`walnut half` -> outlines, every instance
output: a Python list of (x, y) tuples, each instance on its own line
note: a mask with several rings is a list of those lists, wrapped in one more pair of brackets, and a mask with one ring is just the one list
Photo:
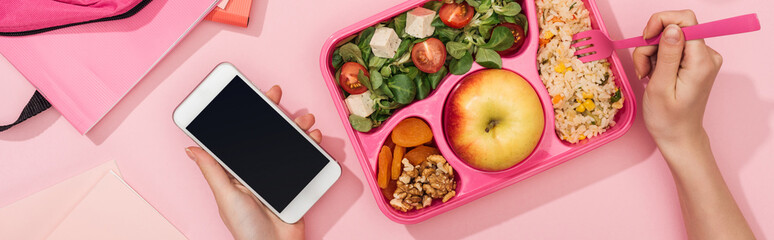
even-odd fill
[(414, 209), (420, 209), (431, 206), (433, 199), (440, 199), (444, 202), (446, 202), (456, 195), (456, 181), (454, 177), (453, 169), (441, 155), (431, 155), (424, 161), (418, 165), (413, 165), (406, 159), (402, 159), (403, 170), (397, 182), (397, 188), (394, 193), (389, 205), (398, 210), (404, 212)]

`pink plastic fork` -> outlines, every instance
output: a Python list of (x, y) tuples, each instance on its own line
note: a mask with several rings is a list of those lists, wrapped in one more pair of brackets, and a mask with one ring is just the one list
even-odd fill
[[(587, 40), (579, 41), (571, 46), (575, 48), (586, 46), (590, 46), (576, 51), (574, 55), (583, 56), (578, 59), (583, 62), (589, 62), (609, 58), (615, 49), (621, 49), (652, 45), (659, 45), (661, 34), (654, 38), (649, 39), (645, 39), (641, 36), (617, 41), (612, 41), (606, 34), (599, 30), (589, 30), (574, 35), (573, 41), (589, 38)], [(682, 28), (686, 40), (694, 40), (722, 36), (751, 32), (760, 30), (760, 23), (756, 14), (750, 14)], [(588, 54), (584, 56), (581, 55)]]

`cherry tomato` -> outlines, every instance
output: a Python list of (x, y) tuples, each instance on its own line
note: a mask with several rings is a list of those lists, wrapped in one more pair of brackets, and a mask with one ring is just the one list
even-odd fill
[(414, 65), (420, 70), (426, 73), (436, 73), (442, 68), (446, 60), (447, 53), (445, 45), (437, 38), (430, 38), (425, 41), (417, 43), (413, 47), (411, 55)]
[(459, 29), (462, 28), (468, 24), (474, 16), (475, 12), (474, 8), (469, 5), (465, 2), (459, 4), (455, 3), (446, 3), (440, 8), (439, 12), (439, 16), (443, 23), (450, 27)]
[(509, 48), (503, 51), (497, 52), (502, 56), (506, 56), (514, 54), (519, 51), (524, 44), (526, 38), (524, 33), (524, 29), (520, 25), (506, 22), (507, 23), (501, 23), (496, 26), (497, 27), (501, 26), (509, 28), (514, 38), (514, 44)]
[(370, 77), (368, 72), (365, 67), (355, 62), (346, 62), (341, 68), (340, 77), (339, 75), (340, 82), (340, 86), (346, 91), (351, 94), (360, 94), (365, 92), (368, 90), (367, 87), (360, 83), (358, 79), (358, 75), (360, 71), (363, 71), (366, 77)]

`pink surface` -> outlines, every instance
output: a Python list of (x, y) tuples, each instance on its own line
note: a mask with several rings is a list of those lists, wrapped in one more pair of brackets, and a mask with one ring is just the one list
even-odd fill
[(19, 239), (36, 240), (43, 239), (50, 234), (86, 196), (97, 183), (107, 174), (111, 171), (118, 173), (118, 167), (114, 161), (110, 161), (53, 186), (7, 206), (0, 208), (0, 239)]
[[(614, 54), (609, 60), (616, 83), (621, 89), (624, 99), (624, 106), (615, 117), (616, 124), (601, 135), (585, 140), (577, 144), (570, 144), (560, 139), (556, 133), (551, 97), (543, 85), (537, 70), (538, 36), (539, 32), (536, 8), (533, 0), (523, 0), (523, 8), (530, 25), (524, 47), (514, 55), (503, 59), (503, 68), (518, 73), (528, 81), (536, 91), (543, 107), (546, 120), (541, 139), (531, 155), (518, 164), (506, 170), (494, 172), (483, 171), (471, 167), (454, 154), (448, 143), (443, 130), (444, 105), (451, 92), (466, 75), (448, 75), (427, 98), (400, 109), (379, 127), (367, 133), (358, 132), (351, 127), (348, 119), (349, 113), (343, 101), (343, 92), (335, 79), (335, 70), (331, 66), (331, 55), (340, 42), (366, 28), (423, 4), (429, 0), (413, 0), (404, 3), (334, 33), (324, 44), (320, 58), (321, 71), (351, 142), (355, 142), (355, 149), (371, 191), (380, 210), (389, 218), (396, 222), (406, 224), (415, 224), (455, 208), (551, 168), (621, 137), (632, 127), (636, 109), (634, 94), (621, 65), (619, 57)], [(456, 196), (444, 204), (437, 202), (429, 207), (404, 213), (391, 207), (388, 199), (384, 198), (376, 182), (377, 161), (380, 149), (393, 129), (399, 122), (409, 117), (418, 117), (427, 122), (433, 131), (434, 140), (441, 152), (455, 170), (457, 181)], [(589, 11), (592, 19), (592, 27), (603, 32), (607, 31), (602, 21), (594, 0), (588, 0), (583, 3)], [(484, 69), (476, 63), (468, 74)]]
[(97, 239), (127, 240), (146, 239), (184, 240), (185, 236), (181, 233), (129, 187), (113, 172), (106, 173), (89, 193), (47, 238), (48, 240)]
[[(403, 2), (399, 0), (368, 1), (334, 0), (321, 4), (317, 1), (290, 1), (255, 0), (250, 26), (246, 29), (208, 22), (202, 23), (84, 138), (55, 111), (49, 111), (0, 135), (0, 207), (6, 205), (110, 159), (116, 159), (126, 181), (190, 239), (231, 239), (220, 219), (211, 193), (197, 168), (185, 155), (183, 148), (195, 144), (175, 127), (171, 119), (173, 109), (215, 65), (223, 61), (232, 62), (263, 90), (279, 83), (285, 87), (282, 105), (291, 116), (314, 113), (325, 137), (322, 145), (343, 167), (342, 177), (306, 216), (308, 239), (346, 239), (359, 238), (382, 239), (482, 239), (505, 238), (536, 239), (678, 239), (685, 238), (679, 206), (672, 179), (664, 162), (646, 131), (639, 113), (631, 130), (619, 139), (556, 167), (418, 224), (403, 225), (392, 222), (379, 211), (319, 70), (319, 54), (325, 40), (336, 31)], [(771, 187), (774, 150), (774, 98), (768, 57), (774, 53), (768, 43), (774, 36), (774, 2), (765, 0), (602, 1), (598, 3), (603, 20), (614, 39), (641, 35), (643, 26), (652, 13), (663, 10), (693, 8), (702, 22), (755, 12), (759, 14), (763, 28), (760, 32), (707, 40), (709, 44), (724, 55), (725, 61), (710, 100), (704, 124), (711, 138), (719, 165), (731, 189), (760, 240), (774, 238), (774, 191)], [(0, 59), (0, 123), (13, 122), (34, 90), (10, 64)], [(630, 55), (624, 50), (618, 52), (639, 101), (644, 89), (632, 70)]]
[(80, 133), (88, 132), (158, 61), (196, 22), (201, 20), (215, 6), (215, 0), (154, 0), (133, 16), (125, 19), (80, 25), (29, 36), (11, 37), (0, 36), (0, 53), (19, 70)]

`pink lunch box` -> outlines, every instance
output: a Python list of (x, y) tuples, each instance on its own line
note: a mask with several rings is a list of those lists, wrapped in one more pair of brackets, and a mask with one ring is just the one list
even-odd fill
[[(430, 0), (410, 0), (336, 32), (324, 43), (320, 58), (320, 67), (330, 93), (356, 153), (377, 205), (384, 214), (393, 221), (404, 224), (415, 224), (484, 196), (558, 165), (610, 142), (624, 135), (634, 123), (636, 108), (635, 97), (616, 52), (609, 59), (616, 83), (625, 99), (624, 106), (615, 117), (616, 124), (601, 135), (573, 144), (561, 140), (555, 132), (555, 122), (551, 99), (538, 74), (536, 60), (539, 42), (539, 28), (535, 0), (521, 0), (523, 11), (527, 17), (529, 26), (526, 41), (520, 52), (510, 57), (503, 58), (503, 69), (510, 70), (524, 77), (536, 91), (544, 109), (545, 124), (542, 136), (537, 146), (530, 156), (518, 164), (503, 171), (491, 172), (475, 169), (457, 157), (447, 142), (443, 126), (443, 109), (449, 95), (464, 77), (484, 68), (475, 64), (469, 73), (461, 76), (448, 75), (426, 99), (417, 101), (397, 111), (379, 127), (372, 130), (368, 133), (362, 133), (353, 129), (348, 120), (349, 113), (344, 101), (344, 94), (335, 79), (331, 61), (331, 57), (339, 42), (369, 27), (424, 4)], [(382, 194), (377, 184), (377, 160), (379, 152), (392, 130), (400, 121), (410, 117), (417, 117), (427, 122), (433, 131), (434, 139), (441, 153), (454, 169), (457, 180), (457, 195), (444, 204), (438, 199), (429, 207), (404, 213), (391, 207), (388, 200)], [(592, 28), (607, 32), (594, 0), (583, 0), (591, 16)]]

